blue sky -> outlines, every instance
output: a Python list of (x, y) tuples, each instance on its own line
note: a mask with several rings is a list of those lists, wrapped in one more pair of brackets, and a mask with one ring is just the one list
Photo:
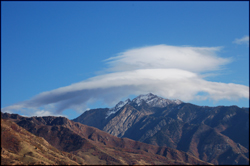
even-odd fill
[[(237, 105), (241, 107), (249, 107), (249, 2), (245, 1), (223, 2), (118, 2), (49, 2), (43, 1), (35, 2), (1, 1), (1, 104), (5, 111), (27, 115), (65, 115), (71, 119), (79, 115), (88, 108), (111, 107), (118, 101), (137, 96), (138, 94), (151, 92), (162, 97), (171, 99), (178, 98), (183, 101), (201, 105), (215, 106), (220, 105)], [(175, 76), (181, 77), (179, 81)], [(144, 76), (145, 73), (153, 73)], [(75, 84), (83, 81), (83, 84)], [(178, 85), (173, 81), (177, 81)]]

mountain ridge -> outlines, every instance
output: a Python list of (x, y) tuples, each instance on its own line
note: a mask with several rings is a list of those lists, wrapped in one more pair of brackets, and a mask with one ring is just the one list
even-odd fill
[[(100, 116), (96, 118), (95, 114), (106, 114), (108, 109), (102, 113), (102, 109), (89, 110), (73, 120), (74, 121), (96, 127), (111, 134), (122, 138), (126, 137), (135, 140), (159, 146), (166, 146), (185, 151), (195, 156), (196, 157), (214, 164), (244, 164), (249, 163), (249, 124), (249, 108), (240, 108), (236, 106), (219, 106), (215, 107), (199, 106), (190, 103), (178, 102), (180, 103), (171, 102), (167, 99), (163, 100), (163, 99), (151, 93), (144, 95), (140, 95), (129, 102), (125, 104), (121, 102), (117, 104), (122, 105), (122, 106), (106, 118)], [(96, 123), (91, 124), (87, 122), (95, 119)], [(161, 106), (149, 101), (155, 101), (161, 104)], [(165, 100), (165, 105), (160, 102)], [(212, 146), (206, 146), (207, 142)], [(92, 115), (87, 117), (87, 114)]]
[(147, 93), (149, 94), (140, 95), (135, 98), (131, 101), (129, 98), (123, 102), (123, 101), (118, 102), (114, 107), (110, 108), (107, 114), (106, 118), (112, 114), (116, 113), (118, 111), (124, 106), (127, 104), (131, 104), (134, 105), (139, 106), (144, 102), (145, 102), (151, 107), (161, 107), (159, 108), (165, 107), (170, 104), (175, 104), (180, 105), (178, 104), (184, 103), (180, 100), (176, 99), (175, 100), (165, 99), (156, 95), (155, 95), (151, 93)]
[[(81, 115), (71, 121), (64, 117), (55, 117), (51, 116), (39, 117), (25, 117), (15, 114), (1, 113), (1, 118), (10, 120), (34, 135), (44, 138), (50, 145), (63, 152), (78, 156), (75, 158), (79, 163), (106, 164), (155, 164), (166, 163), (171, 165), (176, 164), (231, 164), (249, 164), (249, 108), (240, 108), (237, 106), (219, 106), (215, 107), (199, 106), (189, 103), (185, 103), (179, 100), (173, 100), (165, 99), (150, 93), (145, 95), (140, 95), (132, 100), (128, 99), (118, 103), (112, 108), (103, 108), (93, 109), (86, 111)], [(122, 158), (114, 157), (118, 153)], [(48, 163), (59, 163), (53, 160)], [(90, 159), (86, 159), (86, 155), (90, 155)], [(4, 148), (5, 152), (9, 150)], [(24, 161), (20, 159), (21, 164)], [(67, 158), (74, 162), (71, 158)]]
[[(3, 120), (9, 120), (23, 128), (32, 134), (43, 138), (51, 145), (60, 151), (69, 153), (73, 155), (74, 162), (90, 164), (122, 164), (131, 165), (135, 164), (139, 165), (158, 164), (180, 165), (191, 164), (210, 164), (196, 158), (193, 156), (181, 151), (166, 147), (160, 147), (136, 141), (126, 138), (119, 138), (109, 134), (96, 128), (87, 126), (80, 123), (71, 121), (64, 117), (54, 117), (50, 116), (42, 117), (23, 117), (17, 114), (0, 113)], [(1, 136), (4, 137), (3, 132)]]

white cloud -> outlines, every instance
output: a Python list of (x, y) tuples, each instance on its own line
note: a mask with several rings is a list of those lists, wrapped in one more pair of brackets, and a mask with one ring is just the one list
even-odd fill
[(41, 111), (37, 111), (32, 115), (35, 116), (49, 116), (53, 115), (51, 112), (43, 110), (39, 110)]
[(183, 47), (163, 45), (157, 45), (155, 46), (145, 47), (129, 50), (125, 52), (119, 54), (119, 56), (113, 57), (106, 60), (110, 67), (109, 71), (123, 71), (139, 69), (143, 69), (166, 68), (176, 68), (194, 72), (203, 72), (207, 71), (218, 70), (220, 66), (228, 63), (232, 60), (229, 58), (223, 58), (216, 56), (216, 52), (220, 51), (221, 47)]
[[(29, 107), (24, 107), (20, 109), (17, 110), (19, 110), (23, 113), (20, 115), (28, 117), (35, 116), (60, 116), (67, 117), (67, 116), (62, 114), (56, 113), (50, 110), (44, 110), (44, 109), (40, 107), (40, 108), (31, 107), (27, 106)], [(46, 105), (45, 107), (47, 107)], [(3, 112), (3, 109), (2, 110)]]
[(233, 43), (240, 44), (245, 44), (249, 45), (249, 36), (245, 36), (239, 39), (235, 39), (233, 42)]
[[(249, 87), (243, 85), (228, 83), (230, 84), (206, 81), (201, 73), (221, 69), (221, 67), (231, 61), (229, 58), (221, 58), (215, 54), (222, 48), (216, 47), (209, 48), (205, 47), (179, 47), (173, 46), (159, 45), (129, 50), (125, 52), (121, 53), (117, 57), (109, 58), (107, 63), (110, 65), (109, 71), (113, 71), (113, 73), (106, 74), (97, 76), (74, 84), (38, 94), (31, 99), (3, 108), (2, 111), (8, 111), (18, 109), (34, 109), (37, 115), (61, 114), (64, 109), (74, 109), (80, 112), (87, 109), (88, 104), (100, 101), (112, 106), (126, 96), (144, 94), (150, 92), (166, 98), (175, 99), (179, 99), (187, 102), (191, 100), (203, 100), (210, 99), (215, 101), (223, 99), (234, 100), (241, 98), (249, 98)], [(45, 111), (36, 110), (40, 107), (45, 107)], [(200, 91), (207, 95), (199, 95)]]

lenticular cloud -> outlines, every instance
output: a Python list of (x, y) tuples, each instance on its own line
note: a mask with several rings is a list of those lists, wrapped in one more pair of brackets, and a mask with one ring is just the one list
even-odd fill
[[(88, 104), (100, 101), (112, 106), (123, 98), (132, 95), (137, 95), (151, 92), (166, 98), (175, 99), (179, 99), (184, 101), (197, 100), (204, 100), (208, 99), (217, 101), (223, 99), (232, 100), (236, 100), (240, 98), (249, 98), (249, 87), (243, 85), (228, 83), (230, 84), (206, 81), (201, 74), (204, 73), (218, 70), (231, 61), (231, 59), (218, 57), (216, 53), (222, 48), (218, 47), (182, 47), (162, 45), (157, 45), (128, 50), (106, 60), (106, 62), (110, 67), (106, 70), (112, 73), (100, 75), (65, 87), (63, 87), (50, 91), (41, 93), (28, 100), (3, 108), (2, 111), (9, 111), (19, 109), (36, 109), (43, 106), (44, 111), (51, 111), (54, 115), (59, 114), (64, 110), (69, 108), (79, 111), (85, 110)], [(203, 96), (198, 95), (200, 92), (205, 92)]]
[(154, 69), (163, 68), (168, 68), (166, 69), (175, 68), (185, 70), (193, 72), (203, 72), (207, 71), (218, 70), (220, 66), (227, 64), (232, 60), (225, 58), (221, 58), (215, 55), (221, 48), (222, 47), (181, 47), (162, 45), (158, 45), (156, 46), (146, 47), (135, 49), (129, 50), (125, 52), (119, 54), (118, 56), (107, 59), (109, 65), (111, 66), (110, 71), (122, 71), (140, 69), (149, 69), (156, 68)]

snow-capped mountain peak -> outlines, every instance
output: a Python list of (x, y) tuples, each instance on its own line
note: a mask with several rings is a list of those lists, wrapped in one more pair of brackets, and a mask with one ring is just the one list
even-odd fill
[(132, 102), (137, 103), (135, 104), (140, 105), (143, 100), (147, 102), (148, 101), (153, 100), (151, 99), (157, 98), (157, 96), (152, 94), (153, 93), (148, 93), (150, 94), (140, 95), (132, 100)]
[(139, 107), (142, 103), (142, 101), (144, 101), (149, 105), (152, 107), (164, 107), (170, 104), (176, 104), (178, 105), (182, 103), (182, 101), (181, 101), (177, 99), (178, 100), (173, 100), (165, 99), (161, 97), (159, 97), (151, 93), (143, 95), (140, 95), (132, 100), (132, 102), (136, 103)]
[(175, 102), (177, 104), (179, 104), (184, 103), (180, 100), (177, 99), (172, 101)]
[(113, 110), (118, 110), (125, 105), (130, 102), (131, 102), (130, 99), (126, 99), (128, 100), (123, 101), (125, 102), (121, 101), (116, 105), (116, 106), (111, 109)]
[(140, 95), (135, 98), (131, 101), (130, 99), (124, 100), (126, 101), (121, 101), (108, 111), (107, 114), (106, 118), (112, 114), (116, 113), (118, 111), (124, 106), (127, 104), (129, 104), (133, 103), (138, 105), (139, 106), (141, 105), (144, 100), (150, 107), (158, 107), (162, 108), (165, 107), (170, 104), (174, 104), (178, 105), (184, 102), (181, 102), (183, 101), (177, 99), (175, 100), (164, 99), (164, 98), (158, 96), (151, 93), (147, 93), (149, 94)]

